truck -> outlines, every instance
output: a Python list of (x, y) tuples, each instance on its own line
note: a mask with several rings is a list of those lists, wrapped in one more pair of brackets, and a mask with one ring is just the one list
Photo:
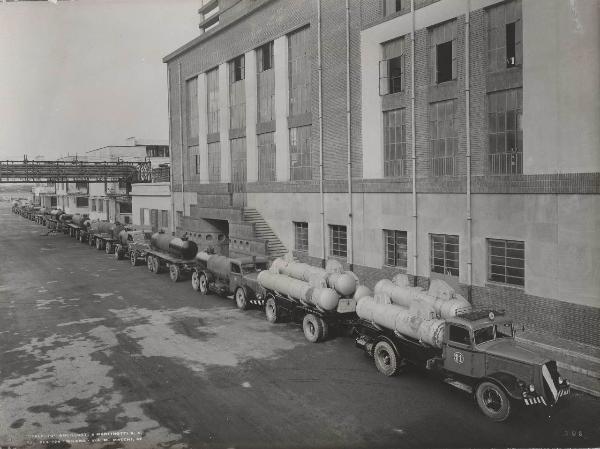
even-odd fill
[(115, 247), (114, 252), (114, 256), (116, 260), (121, 260), (126, 258), (130, 260), (132, 265), (136, 267), (138, 258), (146, 256), (146, 251), (150, 248), (149, 239), (146, 238), (147, 234), (142, 230), (130, 229), (126, 228), (119, 233), (117, 238), (118, 242)]
[(267, 258), (262, 256), (244, 256), (232, 258), (226, 256), (199, 252), (194, 259), (196, 263), (192, 275), (192, 288), (204, 295), (212, 291), (217, 294), (235, 299), (236, 305), (240, 310), (247, 310), (251, 305), (260, 306), (264, 305), (264, 291), (260, 286), (257, 280), (258, 274), (269, 267), (269, 262)]
[(80, 241), (86, 241), (87, 236), (86, 234), (86, 239), (82, 239), (82, 233), (85, 233), (90, 224), (89, 216), (86, 214), (74, 214), (66, 224), (65, 222), (65, 226), (70, 236), (75, 238)]
[(444, 382), (472, 395), (483, 414), (493, 421), (500, 422), (508, 419), (516, 405), (530, 406), (540, 404), (544, 406), (554, 406), (560, 398), (570, 393), (569, 381), (559, 375), (556, 362), (548, 359), (521, 345), (515, 339), (515, 331), (512, 321), (503, 310), (487, 309), (472, 309), (443, 321), (443, 335), (438, 335), (439, 345), (429, 344), (393, 329), (378, 324), (375, 320), (359, 319), (354, 328), (356, 346), (362, 349), (372, 358), (377, 369), (386, 376), (396, 375), (402, 367), (410, 364), (435, 373)]
[(114, 250), (114, 247), (117, 243), (117, 238), (120, 231), (125, 228), (119, 222), (112, 223), (105, 221), (92, 221), (87, 232), (89, 246), (95, 246), (97, 250), (105, 250), (106, 254), (112, 254)]
[(258, 278), (259, 284), (265, 289), (265, 314), (268, 322), (277, 323), (285, 319), (302, 324), (303, 333), (309, 342), (315, 343), (325, 340), (332, 334), (331, 330), (338, 332), (352, 329), (357, 319), (356, 311), (356, 298), (341, 298), (338, 292), (332, 288), (320, 287), (314, 287), (309, 283), (281, 274), (266, 272), (260, 274)]
[(197, 247), (196, 243), (184, 237), (173, 237), (161, 231), (152, 235), (150, 241), (150, 246), (144, 251), (147, 267), (149, 271), (157, 274), (163, 272), (166, 268), (169, 272), (170, 278), (173, 282), (177, 282), (186, 276), (192, 273), (196, 265), (195, 257), (197, 252)]

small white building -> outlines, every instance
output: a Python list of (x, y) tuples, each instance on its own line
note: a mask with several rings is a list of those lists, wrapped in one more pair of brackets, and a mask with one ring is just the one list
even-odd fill
[(132, 203), (132, 223), (138, 228), (147, 229), (156, 232), (162, 229), (166, 232), (172, 231), (170, 227), (171, 201), (170, 182), (157, 182), (155, 183), (147, 183), (133, 184), (131, 193)]

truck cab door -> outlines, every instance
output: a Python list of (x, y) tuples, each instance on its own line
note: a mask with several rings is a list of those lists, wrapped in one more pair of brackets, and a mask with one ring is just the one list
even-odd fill
[(238, 263), (234, 262), (230, 262), (230, 270), (229, 287), (230, 293), (234, 293), (236, 288), (241, 285), (242, 285), (241, 281), (242, 281), (241, 277), (242, 277), (241, 267)]
[(444, 368), (448, 371), (468, 376), (474, 376), (474, 362), (475, 352), (472, 345), (472, 336), (469, 329), (458, 324), (448, 323), (447, 334), (447, 342), (444, 349)]

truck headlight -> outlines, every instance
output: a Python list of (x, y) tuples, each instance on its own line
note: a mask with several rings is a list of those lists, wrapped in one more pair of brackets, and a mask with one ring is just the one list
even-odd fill
[(558, 378), (558, 382), (561, 386), (564, 382), (564, 379), (560, 376)]
[(256, 295), (256, 299), (258, 300), (262, 300), (263, 299), (263, 295), (261, 293), (257, 293)]
[(532, 384), (530, 384), (529, 387), (529, 391), (532, 393), (536, 392), (535, 391), (535, 386)]

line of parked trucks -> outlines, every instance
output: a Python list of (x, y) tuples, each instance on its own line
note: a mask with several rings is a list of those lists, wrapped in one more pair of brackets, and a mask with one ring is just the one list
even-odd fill
[(434, 373), (444, 382), (472, 395), (481, 411), (493, 421), (505, 421), (517, 406), (541, 405), (553, 406), (570, 391), (569, 382), (558, 374), (556, 363), (520, 345), (516, 340), (512, 321), (502, 310), (486, 309), (474, 310), (468, 302), (442, 281), (432, 280), (428, 291), (411, 285), (406, 275), (378, 281), (373, 292), (366, 286), (360, 284), (358, 277), (335, 260), (328, 260), (324, 269), (285, 258), (278, 258), (271, 262), (262, 256), (232, 258), (199, 250), (196, 243), (183, 237), (174, 237), (162, 232), (150, 233), (103, 221), (93, 221), (82, 215), (69, 215), (57, 209), (51, 210), (29, 205), (13, 204), (13, 211), (54, 231), (64, 233), (114, 256), (117, 260), (128, 259), (133, 267), (143, 261), (150, 272), (158, 274), (167, 270), (173, 283), (190, 278), (193, 289), (203, 295), (214, 293), (234, 299), (238, 308), (244, 310), (250, 307), (264, 308), (267, 321), (274, 323), (286, 320), (301, 323), (306, 340), (316, 343), (336, 335), (352, 335), (357, 346), (365, 351), (382, 374), (389, 376), (397, 374), (409, 364)]

